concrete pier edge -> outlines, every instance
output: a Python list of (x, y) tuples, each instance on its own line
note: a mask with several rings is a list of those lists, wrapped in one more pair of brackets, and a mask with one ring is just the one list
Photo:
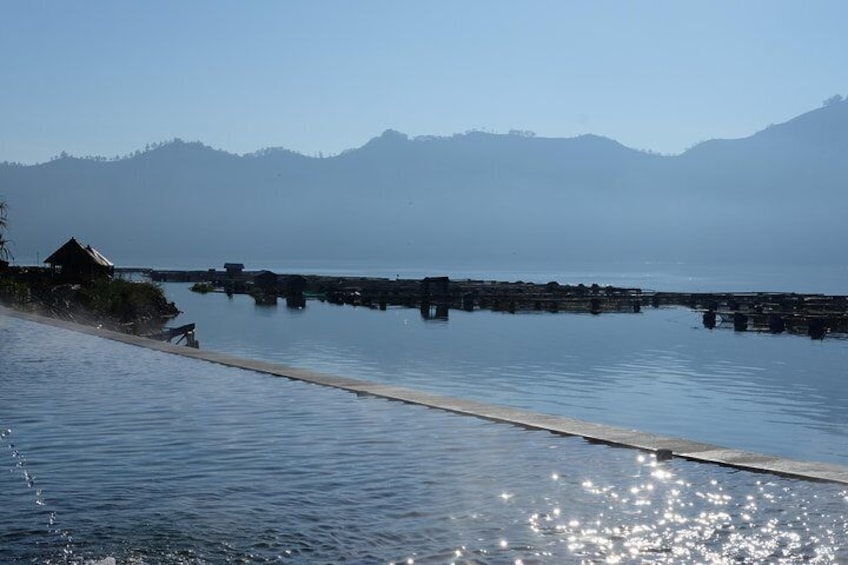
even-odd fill
[(370, 396), (409, 403), (459, 414), (556, 434), (581, 437), (592, 442), (641, 450), (658, 454), (669, 454), (691, 461), (709, 463), (755, 472), (769, 473), (792, 478), (848, 484), (848, 466), (826, 463), (801, 461), (660, 435), (503, 406), (484, 403), (378, 383), (325, 374), (263, 361), (247, 359), (218, 352), (200, 350), (76, 323), (0, 307), (0, 314), (95, 336), (145, 348), (247, 370), (348, 391), (361, 396)]

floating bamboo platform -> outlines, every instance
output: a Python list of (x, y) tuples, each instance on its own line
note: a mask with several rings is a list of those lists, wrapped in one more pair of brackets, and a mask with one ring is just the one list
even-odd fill
[(646, 307), (684, 306), (702, 313), (705, 327), (733, 328), (737, 331), (753, 331), (805, 335), (818, 339), (828, 336), (848, 335), (848, 297), (841, 295), (763, 292), (721, 292), (713, 293), (661, 292), (636, 288), (577, 284), (513, 282), (433, 277), (414, 279), (284, 274), (277, 275), (266, 271), (243, 271), (236, 274), (212, 269), (204, 271), (146, 271), (153, 281), (206, 283), (207, 287), (230, 293), (250, 293), (260, 303), (276, 303), (276, 297), (285, 297), (289, 306), (303, 307), (307, 297), (336, 303), (384, 309), (390, 306), (400, 306), (420, 309), (423, 318), (447, 319), (450, 309), (474, 310), (479, 309), (512, 313), (531, 312), (562, 312), (599, 314), (613, 312), (639, 313)]

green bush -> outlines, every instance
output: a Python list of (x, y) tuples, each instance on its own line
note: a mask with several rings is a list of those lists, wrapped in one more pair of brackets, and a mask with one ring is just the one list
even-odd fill
[(110, 319), (123, 323), (132, 323), (142, 321), (150, 321), (175, 316), (179, 312), (174, 304), (168, 302), (161, 287), (153, 283), (147, 282), (133, 282), (120, 279), (113, 280), (100, 280), (80, 289), (83, 306), (96, 316)]
[(210, 283), (206, 282), (198, 282), (193, 285), (190, 290), (194, 292), (204, 294), (210, 292), (214, 290), (214, 286)]

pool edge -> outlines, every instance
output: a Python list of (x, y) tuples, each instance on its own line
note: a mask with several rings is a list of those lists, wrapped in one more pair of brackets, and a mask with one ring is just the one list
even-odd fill
[(828, 463), (803, 461), (729, 448), (711, 444), (655, 434), (504, 406), (473, 401), (391, 385), (332, 375), (264, 361), (248, 359), (213, 351), (204, 351), (105, 329), (6, 308), (0, 305), (0, 314), (154, 350), (242, 369), (338, 389), (362, 395), (409, 403), (459, 414), (561, 435), (581, 437), (588, 441), (652, 452), (664, 456), (673, 456), (696, 462), (709, 463), (748, 471), (773, 474), (792, 478), (848, 484), (848, 466)]

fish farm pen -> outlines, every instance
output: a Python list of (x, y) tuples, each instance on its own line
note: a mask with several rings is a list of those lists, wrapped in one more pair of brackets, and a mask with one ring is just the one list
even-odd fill
[(246, 271), (237, 267), (224, 270), (142, 270), (152, 281), (193, 283), (199, 292), (224, 292), (230, 294), (251, 294), (258, 304), (275, 305), (282, 298), (289, 307), (305, 307), (307, 299), (318, 299), (334, 303), (384, 309), (390, 306), (400, 306), (419, 309), (423, 318), (448, 319), (450, 309), (474, 310), (483, 309), (512, 313), (531, 312), (557, 312), (598, 314), (616, 312), (639, 313), (645, 307), (683, 306), (702, 312), (704, 327), (732, 327), (737, 331), (785, 332), (820, 339), (826, 336), (848, 334), (848, 296), (834, 295), (768, 292), (665, 292), (611, 286), (561, 284), (555, 281), (542, 284), (522, 281), (511, 282), (433, 277), (414, 279), (317, 275), (277, 274), (267, 271)]

